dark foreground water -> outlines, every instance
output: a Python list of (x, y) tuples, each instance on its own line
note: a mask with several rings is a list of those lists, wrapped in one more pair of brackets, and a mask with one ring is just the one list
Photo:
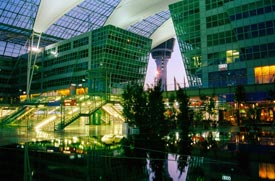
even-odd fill
[[(45, 132), (28, 130), (24, 127), (16, 128), (6, 128), (0, 130), (0, 180), (64, 180), (108, 180), (120, 181), (159, 180), (163, 181), (170, 180), (234, 180), (250, 180), (254, 181), (269, 180), (275, 180), (275, 150), (273, 145), (266, 146), (235, 142), (223, 142), (224, 149), (201, 148), (202, 145), (195, 145), (192, 155), (178, 154), (175, 144), (173, 148), (168, 147), (160, 140), (152, 140), (142, 136), (132, 137), (126, 137), (121, 143), (105, 144), (101, 142), (102, 136), (108, 134), (117, 134), (122, 135), (124, 130), (123, 125), (115, 123), (111, 125), (97, 126), (72, 126), (62, 132)], [(187, 165), (180, 170), (178, 165), (182, 165), (182, 161), (187, 161)], [(184, 159), (178, 159), (184, 157)]]
[[(49, 132), (29, 130), (25, 126), (14, 128), (4, 128), (0, 129), (0, 180), (94, 180), (154, 180), (156, 176), (155, 170), (159, 170), (156, 165), (160, 165), (161, 169), (163, 180), (185, 180), (186, 173), (181, 174), (177, 167), (177, 158), (175, 154), (171, 154), (163, 150), (155, 150), (146, 148), (140, 143), (138, 147), (132, 143), (122, 144), (117, 143), (108, 145), (101, 142), (101, 137), (107, 134), (123, 135), (126, 139), (127, 135), (124, 135), (125, 127), (120, 123), (116, 122), (110, 125), (86, 125), (80, 121), (76, 124), (71, 126), (60, 132), (48, 131)], [(161, 154), (160, 159), (158, 154), (154, 160), (151, 153), (155, 151)], [(145, 140), (139, 140), (138, 142), (147, 142)], [(156, 164), (159, 160), (162, 164)]]

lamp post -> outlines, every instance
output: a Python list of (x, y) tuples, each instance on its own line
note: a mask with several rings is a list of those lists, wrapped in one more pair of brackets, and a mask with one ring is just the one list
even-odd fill
[(112, 85), (112, 72), (110, 72), (109, 75), (109, 102), (111, 99)]
[[(33, 32), (30, 39), (29, 48), (28, 58), (27, 67), (27, 80), (26, 91), (27, 99), (26, 99), (29, 103), (30, 99), (30, 92), (33, 75), (37, 58), (40, 51), (39, 48), (40, 41), (42, 33), (39, 33)], [(35, 38), (39, 38), (38, 39), (36, 43), (36, 47), (35, 44)]]
[[(110, 101), (111, 99), (111, 88), (112, 80), (111, 82), (112, 77), (112, 73), (110, 71), (109, 75), (106, 70), (105, 73), (105, 94), (106, 100)], [(109, 78), (109, 83), (108, 81)]]

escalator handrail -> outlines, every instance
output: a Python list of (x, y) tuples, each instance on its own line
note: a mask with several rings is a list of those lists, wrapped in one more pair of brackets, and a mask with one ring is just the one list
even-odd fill
[(21, 115), (23, 114), (21, 113), (25, 113), (22, 111), (25, 111), (28, 106), (24, 105), (26, 106), (24, 106), (12, 114), (2, 120), (1, 123), (3, 125), (7, 124), (12, 121), (14, 120)]

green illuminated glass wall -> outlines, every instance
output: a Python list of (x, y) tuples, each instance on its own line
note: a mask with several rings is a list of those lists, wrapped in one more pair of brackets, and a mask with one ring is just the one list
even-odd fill
[(39, 69), (34, 76), (32, 84), (32, 92), (45, 92), (53, 90), (64, 89), (70, 88), (72, 86), (83, 86), (87, 87), (90, 93), (97, 92), (109, 92), (113, 89), (117, 88), (121, 88), (126, 84), (132, 81), (143, 83), (145, 79), (151, 46), (152, 40), (113, 26), (109, 25), (99, 29), (85, 33), (76, 37), (47, 46), (42, 53), (36, 64)]
[[(257, 80), (259, 77), (255, 71), (255, 67), (262, 67), (271, 65), (275, 65), (275, 0), (249, 0), (245, 1), (239, 0), (186, 0), (173, 4), (169, 6), (180, 48), (184, 58), (183, 60), (185, 65), (190, 86), (215, 87), (219, 87), (232, 86), (240, 84), (255, 84), (266, 82)], [(271, 71), (265, 76), (272, 77), (273, 72)], [(269, 78), (261, 76), (266, 80)]]
[(199, 1), (187, 0), (189, 1), (181, 1), (177, 3), (170, 6), (170, 10), (178, 40), (180, 49), (183, 55), (183, 62), (186, 69), (187, 77), (188, 82), (190, 87), (201, 85), (201, 76), (200, 67), (202, 66), (201, 57), (201, 51), (202, 47), (200, 17), (200, 12)]
[(151, 48), (151, 40), (149, 39), (113, 26), (106, 26), (106, 27), (93, 31), (91, 37), (91, 66), (90, 70), (91, 74), (90, 78), (91, 84), (91, 91), (94, 92), (103, 91), (102, 88), (107, 88), (102, 84), (107, 84), (107, 86), (111, 86), (113, 88), (118, 88), (132, 81), (134, 81), (143, 84), (145, 79), (149, 57), (149, 53)]
[(19, 89), (14, 89), (13, 86), (17, 84), (17, 81), (15, 76), (11, 76), (18, 74), (14, 71), (14, 67), (16, 63), (16, 59), (17, 58), (0, 56), (0, 102), (4, 102), (8, 100), (9, 98), (19, 94)]

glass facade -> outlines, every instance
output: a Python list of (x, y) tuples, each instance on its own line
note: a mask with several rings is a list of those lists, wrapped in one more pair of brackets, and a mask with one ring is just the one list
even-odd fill
[[(86, 88), (91, 93), (110, 91), (116, 88), (122, 88), (124, 84), (133, 81), (143, 83), (145, 78), (152, 40), (113, 26), (109, 25), (83, 34), (82, 35), (47, 46), (45, 48), (39, 55), (37, 63), (36, 62), (37, 69), (34, 73), (32, 85), (32, 92), (44, 92), (63, 89), (76, 89), (81, 86)], [(25, 76), (22, 76), (22, 82), (26, 78)]]
[(100, 91), (104, 86), (100, 85), (107, 82), (109, 86), (116, 87), (120, 87), (132, 81), (138, 82), (143, 84), (145, 79), (151, 46), (152, 41), (149, 39), (125, 30), (111, 26), (107, 26), (99, 29), (92, 32), (91, 53), (91, 67), (90, 72), (95, 72), (95, 76), (91, 75), (91, 89), (96, 92)]
[(14, 72), (13, 68), (16, 62), (16, 60), (10, 57), (2, 57), (0, 56), (1, 59), (0, 64), (0, 73), (1, 71), (0, 78), (0, 102), (5, 101), (10, 97), (17, 93), (16, 90), (13, 89), (12, 86), (17, 83), (16, 78), (13, 76), (12, 76)]
[(272, 0), (255, 0), (251, 1), (231, 0), (207, 0), (203, 1), (195, 0), (183, 1), (170, 5), (171, 16), (173, 20), (177, 37), (180, 43), (180, 48), (184, 58), (184, 62), (188, 77), (189, 85), (193, 86), (212, 87), (221, 87), (230, 85), (247, 84), (256, 84), (271, 83), (266, 80), (273, 76), (274, 72), (270, 71), (264, 77), (259, 79), (260, 76), (258, 67), (264, 67), (275, 64), (275, 53), (274, 49), (275, 33), (275, 2)]
[(181, 1), (177, 3), (169, 6), (172, 19), (174, 23), (175, 29), (179, 44), (180, 49), (183, 55), (183, 62), (186, 69), (187, 79), (190, 87), (197, 86), (201, 86), (201, 76), (200, 69), (202, 65), (201, 54), (202, 54), (201, 49), (202, 49), (201, 45), (202, 43), (201, 37), (200, 10), (199, 1), (194, 1), (191, 0), (187, 1)]
[(275, 82), (275, 65), (270, 65), (272, 66), (255, 67), (254, 69), (255, 75), (255, 82), (256, 84), (273, 83)]

